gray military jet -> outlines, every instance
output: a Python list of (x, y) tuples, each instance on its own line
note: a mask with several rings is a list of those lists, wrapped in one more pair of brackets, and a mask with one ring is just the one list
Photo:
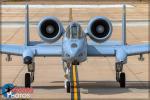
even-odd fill
[[(113, 28), (112, 25), (111, 21), (105, 17), (101, 16), (98, 16), (91, 19), (88, 24), (87, 28), (84, 31), (81, 26), (78, 22), (74, 22), (72, 21), (65, 30), (63, 26), (59, 20), (55, 17), (51, 17), (53, 16), (43, 18), (39, 23), (38, 28), (40, 38), (45, 42), (33, 42), (29, 40), (29, 16), (28, 5), (26, 5), (26, 9), (25, 32), (25, 44), (23, 45), (9, 44), (1, 44), (0, 47), (0, 52), (8, 55), (7, 60), (11, 60), (11, 55), (23, 56), (23, 61), (28, 67), (28, 73), (25, 73), (25, 87), (30, 87), (31, 84), (34, 80), (35, 63), (34, 58), (37, 57), (62, 57), (63, 65), (63, 67), (67, 76), (69, 76), (70, 68), (71, 65), (78, 65), (83, 62), (87, 60), (87, 57), (108, 57), (112, 56), (116, 58), (116, 81), (120, 83), (120, 87), (125, 87), (126, 77), (125, 78), (125, 73), (123, 71), (123, 64), (127, 63), (127, 57), (129, 56), (140, 55), (140, 60), (143, 60), (143, 54), (148, 53), (150, 52), (149, 43), (145, 44), (128, 45), (126, 42), (126, 21), (125, 4), (124, 6), (124, 10), (122, 24), (122, 42), (112, 41), (106, 41), (111, 37)], [(67, 90), (67, 92), (69, 92), (70, 86), (70, 81), (69, 77), (66, 77), (65, 83), (65, 87)], [(89, 35), (90, 39), (94, 41), (94, 43), (90, 43), (86, 40)], [(55, 42), (61, 38), (62, 36), (62, 42), (58, 43)]]

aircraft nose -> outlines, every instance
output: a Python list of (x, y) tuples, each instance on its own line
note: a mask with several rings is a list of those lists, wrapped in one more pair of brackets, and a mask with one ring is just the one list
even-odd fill
[(74, 59), (77, 55), (78, 52), (74, 50), (71, 50), (70, 57), (72, 59)]
[(79, 48), (77, 44), (76, 43), (72, 43), (71, 45), (70, 54), (70, 58), (74, 59), (77, 55), (79, 51)]

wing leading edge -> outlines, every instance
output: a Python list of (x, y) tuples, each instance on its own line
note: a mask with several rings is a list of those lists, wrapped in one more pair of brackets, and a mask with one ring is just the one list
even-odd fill
[(61, 56), (62, 54), (62, 49), (61, 45), (44, 45), (30, 46), (16, 45), (11, 44), (7, 45), (8, 44), (2, 44), (4, 45), (0, 45), (0, 53), (14, 55), (22, 56), (24, 54), (22, 53), (26, 51), (24, 50), (30, 49), (33, 53), (34, 51), (34, 56)]
[(150, 53), (150, 44), (149, 43), (147, 44), (140, 44), (132, 45), (128, 45), (124, 47), (125, 50), (129, 56), (134, 55), (142, 54), (149, 53)]
[(103, 46), (99, 45), (88, 45), (88, 56), (115, 56), (116, 54), (117, 49), (119, 51), (121, 48), (127, 55), (128, 56), (129, 56), (141, 54), (150, 53), (150, 44), (148, 43), (146, 44), (142, 44), (128, 45), (111, 45), (113, 46), (109, 45), (101, 45)]
[[(115, 56), (117, 50), (119, 51), (121, 48), (127, 55), (128, 56), (129, 56), (141, 54), (150, 53), (150, 44), (138, 44), (134, 45), (111, 45), (113, 46), (109, 45), (88, 45), (88, 49), (87, 53), (89, 53), (86, 55), (91, 56)], [(17, 55), (22, 56), (23, 52), (28, 48), (32, 50), (35, 53), (34, 56), (62, 56), (62, 45), (43, 45), (27, 46), (20, 45), (6, 44), (2, 44), (4, 45), (0, 45), (0, 53), (8, 54), (13, 55)]]
[(19, 45), (7, 44), (4, 44), (0, 45), (0, 53), (6, 54), (17, 55), (21, 56), (23, 54), (24, 46)]

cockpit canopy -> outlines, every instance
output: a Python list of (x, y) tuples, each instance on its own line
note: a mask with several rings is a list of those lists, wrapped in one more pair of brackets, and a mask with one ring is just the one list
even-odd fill
[(74, 39), (78, 38), (82, 38), (84, 34), (80, 25), (80, 24), (77, 23), (77, 22), (73, 22), (67, 27), (66, 32), (66, 37), (69, 38)]

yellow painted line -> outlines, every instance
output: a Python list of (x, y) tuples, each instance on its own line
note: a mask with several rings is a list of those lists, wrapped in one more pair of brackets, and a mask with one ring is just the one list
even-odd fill
[(73, 67), (73, 80), (74, 84), (73, 82), (74, 86), (74, 90), (73, 88), (74, 92), (74, 100), (78, 100), (77, 88), (77, 84), (76, 81), (77, 83), (76, 72), (76, 66), (75, 65), (71, 66)]

